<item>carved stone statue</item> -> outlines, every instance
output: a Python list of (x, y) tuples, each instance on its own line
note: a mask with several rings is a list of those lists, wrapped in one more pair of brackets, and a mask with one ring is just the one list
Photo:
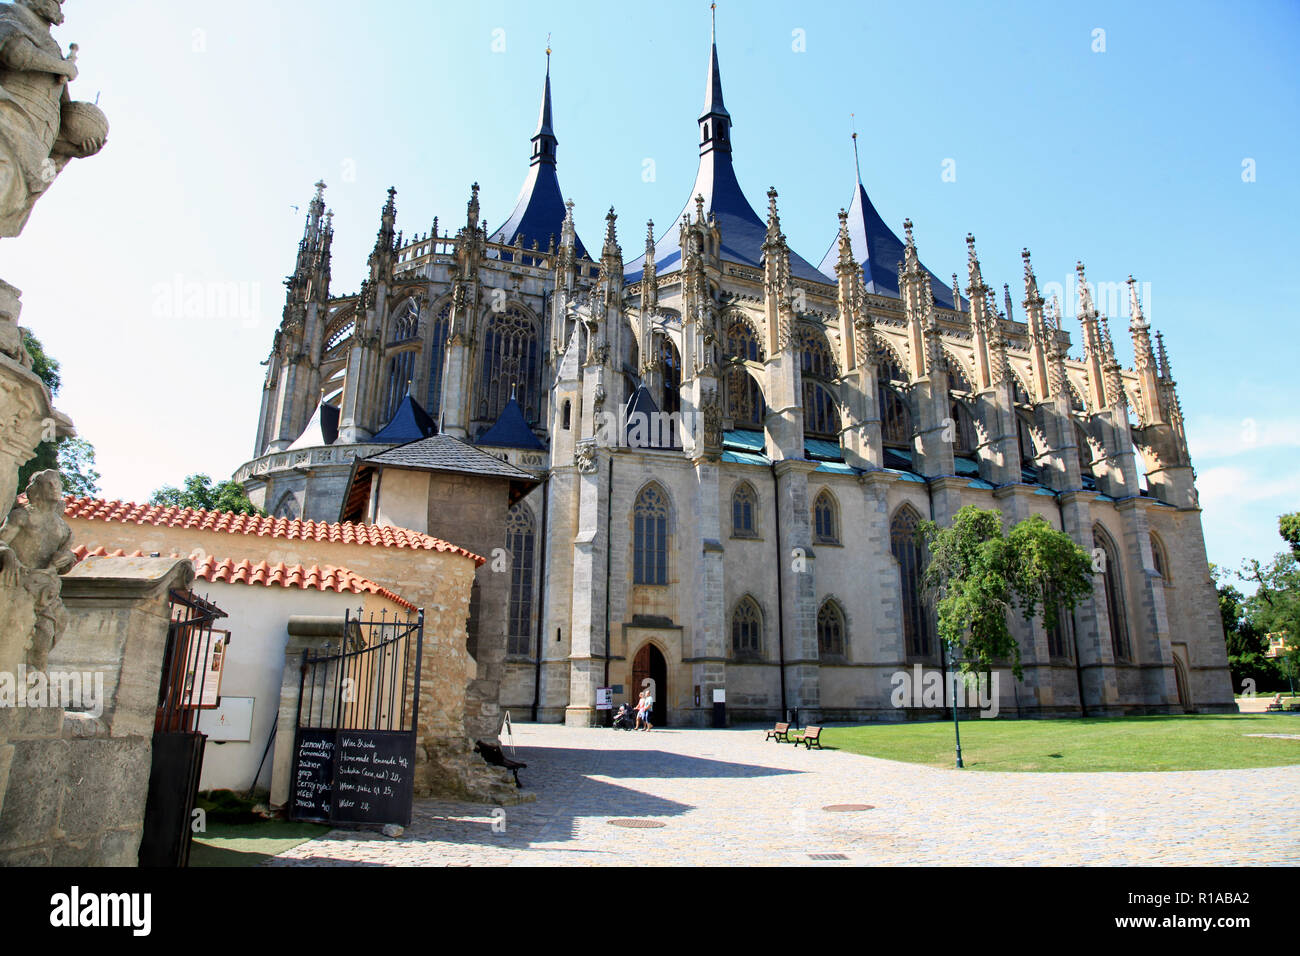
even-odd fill
[(62, 482), (58, 471), (46, 470), (33, 475), (27, 489), (27, 504), (16, 504), (0, 529), (0, 591), (22, 589), (34, 602), (35, 624), (27, 651), (27, 667), (43, 671), (49, 653), (66, 626), (66, 613), (60, 599), (61, 583), (58, 578), (73, 566), (76, 560), (69, 548), (72, 533), (63, 518)]
[(75, 43), (66, 59), (50, 32), (51, 26), (63, 23), (61, 0), (21, 0), (0, 4), (0, 237), (16, 237), (25, 225), (36, 202), (71, 159), (91, 156), (103, 148), (108, 132), (107, 118), (95, 105), (72, 101), (66, 84), (77, 76)]

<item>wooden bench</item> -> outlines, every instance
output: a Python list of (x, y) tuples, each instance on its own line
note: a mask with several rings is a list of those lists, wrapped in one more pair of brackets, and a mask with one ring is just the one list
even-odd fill
[(789, 742), (789, 732), (790, 724), (785, 722), (777, 722), (774, 729), (768, 731), (765, 740), (775, 740), (779, 742)]
[(808, 751), (815, 745), (818, 750), (823, 749), (819, 739), (822, 728), (819, 726), (808, 726), (802, 735), (793, 735), (788, 737), (788, 741), (796, 745), (803, 743)]
[(513, 773), (517, 788), (522, 788), (518, 775), (518, 770), (526, 768), (527, 764), (507, 758), (500, 746), (484, 741), (477, 741), (474, 750), (481, 755), (488, 764), (505, 768)]
[(1283, 711), (1282, 695), (1278, 694), (1271, 703), (1268, 704), (1266, 708), (1266, 712), (1279, 711)]

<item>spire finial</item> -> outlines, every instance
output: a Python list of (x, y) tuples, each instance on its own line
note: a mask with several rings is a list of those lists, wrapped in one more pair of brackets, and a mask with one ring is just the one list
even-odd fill
[(1131, 274), (1127, 279), (1130, 295), (1130, 324), (1131, 328), (1144, 328), (1147, 324), (1142, 309), (1138, 294), (1136, 281)]
[(851, 112), (851, 137), (854, 151), (856, 182), (861, 185), (860, 165), (858, 149), (858, 135), (856, 131), (855, 114)]
[(710, 4), (711, 10), (711, 42), (716, 43), (716, 1)]

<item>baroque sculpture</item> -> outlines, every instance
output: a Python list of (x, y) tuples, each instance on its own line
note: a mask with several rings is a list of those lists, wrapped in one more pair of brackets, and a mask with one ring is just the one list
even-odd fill
[[(52, 407), (50, 393), (32, 370), (17, 323), (21, 307), (19, 290), (0, 279), (0, 465), (0, 601), (0, 666), (10, 668), (25, 655), (28, 666), (40, 670), (65, 624), (59, 577), (75, 563), (68, 548), (69, 532), (62, 519), (62, 483), (57, 471), (43, 471), (30, 479), (27, 503), (15, 505), (18, 469), (33, 456), (38, 443), (75, 435), (71, 422)], [(78, 74), (75, 43), (66, 56), (50, 30), (64, 21), (61, 0), (20, 0), (0, 4), (0, 239), (21, 234), (36, 203), (71, 159), (91, 156), (103, 149), (109, 124), (97, 105), (72, 100), (67, 86)]]

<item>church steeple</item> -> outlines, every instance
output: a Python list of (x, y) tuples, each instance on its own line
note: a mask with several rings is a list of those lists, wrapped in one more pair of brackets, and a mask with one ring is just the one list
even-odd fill
[(711, 47), (706, 84), (706, 95), (703, 110), (698, 120), (701, 132), (700, 153), (704, 155), (711, 151), (731, 153), (731, 141), (730, 136), (731, 118), (724, 105), (716, 41), (716, 3), (711, 5), (713, 24), (711, 31)]
[(556, 162), (556, 149), (558, 142), (553, 130), (550, 76), (550, 62), (551, 50), (548, 43), (546, 72), (543, 97), (537, 130), (532, 138), (532, 150), (531, 165), (545, 163), (554, 166)]
[[(542, 251), (547, 250), (560, 241), (565, 217), (565, 206), (556, 171), (556, 155), (557, 139), (554, 132), (550, 78), (550, 46), (548, 40), (546, 73), (537, 129), (531, 139), (532, 149), (529, 172), (512, 213), (505, 223), (490, 235), (489, 242)], [(581, 259), (590, 258), (581, 240), (574, 236), (574, 254)], [(504, 252), (502, 256), (509, 258), (518, 253)]]

